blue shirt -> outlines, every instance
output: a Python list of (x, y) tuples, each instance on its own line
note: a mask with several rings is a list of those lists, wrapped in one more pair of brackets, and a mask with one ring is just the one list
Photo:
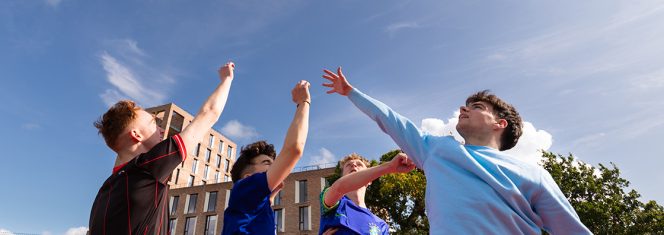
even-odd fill
[(367, 208), (363, 208), (357, 205), (345, 195), (332, 207), (327, 207), (324, 202), (324, 198), (325, 192), (330, 188), (326, 188), (321, 194), (320, 198), (321, 206), (321, 214), (319, 234), (321, 234), (330, 228), (336, 228), (340, 229), (334, 235), (385, 235), (389, 234), (389, 227), (386, 222), (373, 214)]
[(240, 180), (233, 186), (229, 200), (229, 204), (224, 213), (224, 221), (222, 234), (226, 235), (235, 234), (275, 234), (276, 228), (273, 209), (271, 207), (269, 198), (271, 193), (267, 181), (267, 174), (264, 172), (254, 174), (246, 178)]
[(430, 234), (541, 234), (541, 228), (552, 234), (592, 234), (589, 230), (583, 225), (575, 211), (548, 172), (541, 166), (524, 162), (498, 150), (484, 146), (463, 145), (450, 136), (432, 136), (421, 132), (414, 123), (394, 111), (384, 104), (362, 93), (354, 88), (348, 96), (352, 103), (376, 122), (383, 131), (390, 136), (401, 149), (424, 171), (427, 180), (426, 191), (426, 210), (430, 227)]

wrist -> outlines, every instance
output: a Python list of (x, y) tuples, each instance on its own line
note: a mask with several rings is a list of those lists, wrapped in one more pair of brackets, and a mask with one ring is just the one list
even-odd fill
[(310, 100), (304, 100), (299, 102), (298, 102), (296, 106), (297, 107), (298, 107), (303, 104), (305, 103), (309, 105), (311, 105), (311, 104)]

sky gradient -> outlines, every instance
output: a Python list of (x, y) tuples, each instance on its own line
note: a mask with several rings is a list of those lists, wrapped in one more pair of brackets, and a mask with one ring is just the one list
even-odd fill
[(352, 151), (373, 159), (397, 146), (343, 96), (325, 94), (321, 69), (342, 66), (350, 83), (367, 94), (384, 102), (431, 133), (449, 134), (459, 108), (469, 94), (487, 88), (514, 105), (530, 125), (515, 154), (525, 158), (540, 148), (563, 154), (572, 153), (580, 160), (593, 165), (615, 163), (644, 201), (653, 200), (664, 204), (663, 174), (664, 158), (656, 149), (664, 138), (664, 10), (661, 1), (403, 1), (399, 0), (371, 1), (342, 0), (338, 1), (196, 1), (0, 0), (0, 114), (0, 122), (6, 127), (0, 134), (0, 146), (6, 152), (0, 159), (0, 231), (45, 234), (80, 234), (87, 226), (91, 205), (99, 188), (110, 173), (115, 158), (91, 124), (117, 99), (132, 98), (145, 107), (172, 102), (194, 114), (219, 81), (215, 69), (229, 60), (236, 62), (235, 78), (225, 110), (215, 128), (241, 145), (264, 139), (280, 147), (295, 109), (289, 92), (299, 79), (311, 81), (312, 102), (309, 137), (300, 166), (336, 161)]

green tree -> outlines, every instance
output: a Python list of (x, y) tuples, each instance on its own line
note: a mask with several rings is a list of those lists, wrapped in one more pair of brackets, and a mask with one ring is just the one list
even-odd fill
[(629, 181), (620, 177), (620, 170), (612, 162), (610, 168), (600, 163), (598, 168), (578, 161), (570, 153), (567, 157), (544, 151), (542, 165), (551, 175), (574, 208), (584, 224), (592, 231), (597, 234), (664, 234), (664, 209), (653, 200), (645, 204), (638, 200), (640, 194), (633, 189), (628, 192), (624, 191), (629, 187)]

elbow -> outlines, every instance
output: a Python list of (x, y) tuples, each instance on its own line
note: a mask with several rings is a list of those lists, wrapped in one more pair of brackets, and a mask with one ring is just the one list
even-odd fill
[(216, 117), (220, 116), (221, 112), (221, 111), (216, 109), (211, 106), (203, 106), (200, 111), (200, 115), (210, 116), (214, 116)]
[(305, 146), (304, 142), (298, 142), (286, 147), (287, 153), (291, 156), (298, 157), (298, 158), (302, 156), (304, 151), (304, 146)]

